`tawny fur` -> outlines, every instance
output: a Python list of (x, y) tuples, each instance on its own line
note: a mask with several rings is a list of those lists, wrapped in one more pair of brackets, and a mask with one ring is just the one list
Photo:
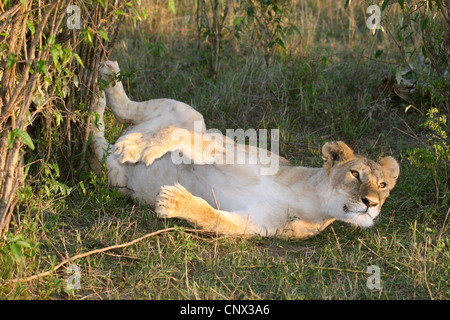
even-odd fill
[[(96, 111), (100, 116), (100, 128), (94, 128), (91, 147), (93, 156), (91, 162), (94, 169), (99, 172), (98, 164), (104, 156), (106, 150), (110, 150), (105, 159), (108, 177), (110, 185), (146, 203), (154, 204), (159, 218), (182, 218), (203, 229), (228, 235), (255, 235), (303, 238), (315, 235), (337, 219), (364, 227), (370, 227), (378, 215), (382, 206), (396, 182), (399, 172), (399, 166), (395, 159), (388, 156), (376, 162), (356, 154), (343, 142), (327, 142), (322, 149), (324, 164), (323, 168), (292, 167), (285, 159), (275, 154), (269, 154), (271, 161), (277, 161), (280, 165), (276, 174), (269, 175), (261, 174), (268, 165), (258, 162), (254, 164), (225, 164), (224, 160), (231, 150), (242, 152), (251, 157), (254, 151), (262, 151), (255, 147), (240, 145), (227, 137), (207, 132), (202, 115), (187, 104), (169, 99), (158, 99), (141, 102), (133, 102), (126, 96), (121, 81), (116, 81), (103, 91), (106, 98), (100, 98)], [(132, 123), (113, 146), (109, 146), (104, 137), (103, 115), (105, 104), (109, 105), (117, 120)], [(102, 64), (100, 72), (102, 78), (110, 82), (119, 71), (118, 63), (109, 61)], [(174, 156), (179, 154), (191, 162), (175, 163)], [(189, 135), (193, 140), (183, 140), (181, 144), (174, 136)], [(194, 143), (198, 137), (202, 143)]]

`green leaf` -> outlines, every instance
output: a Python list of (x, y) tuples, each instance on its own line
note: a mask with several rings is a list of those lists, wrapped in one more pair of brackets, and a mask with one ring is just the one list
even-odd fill
[(11, 252), (15, 260), (19, 262), (20, 263), (22, 259), (22, 253), (20, 248), (21, 247), (16, 244), (13, 244), (9, 247), (11, 248)]
[(101, 29), (98, 32), (103, 39), (108, 42), (110, 41), (109, 36), (108, 38), (108, 33)]
[(301, 32), (300, 31), (296, 25), (292, 23), (289, 23), (290, 26), (292, 30), (293, 30), (299, 35), (301, 35)]
[(126, 13), (122, 10), (116, 10), (114, 13), (116, 16), (117, 19), (117, 16), (122, 15), (126, 15)]
[(427, 59), (428, 55), (428, 53), (425, 47), (425, 45), (422, 45), (422, 53), (425, 59)]
[(383, 51), (384, 50), (377, 50), (377, 52), (375, 54), (375, 58), (378, 58), (382, 55)]
[(31, 247), (30, 243), (29, 243), (25, 241), (20, 240), (16, 242), (15, 241), (15, 245), (16, 245), (20, 247), (27, 248), (31, 248)]
[(12, 146), (14, 139), (14, 135), (12, 131), (8, 133), (8, 149), (11, 149), (12, 147)]
[(60, 53), (58, 49), (57, 49), (56, 46), (52, 47), (50, 51), (51, 51), (52, 59), (55, 66), (58, 70), (60, 69), (60, 65), (59, 60)]
[(283, 39), (281, 38), (277, 38), (276, 41), (281, 48), (282, 46), (283, 50), (287, 51), (285, 50), (287, 50), (286, 45)]
[(37, 62), (36, 66), (36, 70), (38, 73), (42, 72), (46, 73), (46, 68), (45, 61), (41, 60)]
[(35, 148), (34, 144), (31, 138), (28, 133), (20, 129), (21, 128), (17, 128), (12, 131), (12, 134), (18, 138), (19, 138), (20, 141), (27, 146), (32, 150), (36, 149)]
[(236, 17), (233, 21), (233, 26), (235, 26), (239, 24), (241, 24), (244, 19), (243, 17)]
[(79, 80), (77, 75), (75, 73), (73, 76), (73, 82), (76, 88), (78, 88), (79, 84)]
[(144, 8), (142, 8), (141, 11), (141, 16), (143, 20), (146, 20), (148, 17), (148, 13), (146, 9)]
[(83, 64), (82, 60), (78, 54), (77, 53), (73, 53), (73, 55), (76, 59), (79, 64), (84, 68), (85, 68), (84, 64)]
[(7, 68), (11, 70), (15, 64), (17, 60), (17, 55), (12, 53), (11, 53), (7, 61)]
[(421, 25), (421, 31), (423, 31), (426, 27), (429, 21), (429, 18), (428, 17), (424, 19)]
[(81, 181), (79, 184), (82, 190), (84, 196), (85, 194), (86, 196), (86, 189), (83, 182)]
[(100, 117), (98, 113), (97, 112), (93, 112), (92, 115), (93, 120), (95, 125), (98, 129), (100, 129), (99, 124)]
[(384, 1), (381, 7), (381, 10), (384, 11), (384, 10), (389, 4), (390, 0), (384, 0)]
[(168, 3), (170, 8), (175, 15), (176, 13), (176, 9), (174, 0), (169, 0)]
[(55, 114), (56, 126), (59, 127), (62, 121), (62, 116), (60, 112), (58, 111), (57, 110)]
[(90, 44), (93, 47), (94, 46), (93, 41), (94, 37), (92, 31), (88, 29), (85, 31), (85, 35), (84, 39), (86, 44)]
[(33, 36), (35, 33), (35, 28), (32, 22), (33, 21), (27, 20), (26, 23), (27, 25), (27, 27), (31, 32)]
[(49, 37), (48, 42), (49, 45), (53, 45), (55, 43), (56, 39), (54, 34), (53, 34)]
[(38, 94), (34, 97), (33, 102), (33, 103), (39, 107), (43, 104), (44, 100), (44, 96), (42, 94)]
[(346, 0), (346, 2), (344, 7), (346, 10), (349, 4), (350, 4), (351, 0)]

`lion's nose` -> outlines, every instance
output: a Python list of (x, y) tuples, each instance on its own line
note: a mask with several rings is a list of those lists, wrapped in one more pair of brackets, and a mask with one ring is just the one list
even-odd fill
[(377, 206), (378, 204), (378, 202), (375, 202), (367, 198), (363, 198), (365, 197), (361, 198), (362, 201), (368, 208)]

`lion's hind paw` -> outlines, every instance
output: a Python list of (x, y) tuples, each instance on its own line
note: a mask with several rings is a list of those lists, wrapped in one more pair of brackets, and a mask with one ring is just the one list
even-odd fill
[(187, 202), (191, 199), (192, 195), (184, 187), (177, 183), (173, 186), (165, 186), (161, 187), (160, 191), (157, 196), (155, 210), (159, 218), (164, 218), (183, 217), (183, 208)]

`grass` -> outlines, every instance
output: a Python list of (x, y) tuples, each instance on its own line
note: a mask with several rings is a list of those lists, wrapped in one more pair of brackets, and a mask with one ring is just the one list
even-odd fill
[[(374, 98), (383, 77), (393, 73), (392, 65), (372, 58), (377, 48), (383, 47), (387, 55), (393, 46), (386, 35), (379, 34), (375, 40), (364, 27), (363, 5), (355, 5), (350, 16), (338, 2), (297, 0), (293, 18), (303, 37), (290, 35), (287, 53), (280, 52), (268, 68), (261, 54), (243, 41), (231, 42), (222, 51), (220, 72), (215, 83), (209, 74), (206, 48), (197, 53), (195, 25), (187, 20), (186, 15), (193, 10), (189, 2), (177, 2), (177, 16), (173, 14), (164, 2), (146, 1), (151, 16), (135, 29), (125, 26), (112, 58), (118, 60), (121, 68), (132, 75), (124, 82), (130, 98), (137, 101), (163, 97), (173, 98), (190, 104), (204, 114), (208, 127), (223, 130), (230, 128), (280, 128), (280, 153), (296, 165), (321, 166), (320, 147), (327, 140), (345, 140), (356, 152), (375, 158), (390, 154), (401, 162), (401, 173), (398, 184), (384, 206), (382, 214), (372, 229), (360, 229), (338, 221), (311, 239), (290, 241), (271, 238), (247, 238), (225, 237), (189, 231), (191, 227), (183, 221), (175, 219), (164, 221), (156, 218), (153, 207), (134, 202), (108, 187), (105, 179), (87, 172), (76, 182), (59, 182), (54, 169), (43, 173), (47, 179), (31, 179), (29, 188), (23, 188), (20, 209), (14, 217), (8, 238), (0, 243), (0, 297), (4, 299), (446, 299), (450, 297), (449, 278), (448, 167), (433, 158), (433, 150), (421, 125), (427, 118), (417, 112), (404, 112), (406, 102), (392, 100), (386, 95)], [(28, 282), (9, 282), (13, 279), (25, 277), (49, 270), (65, 258), (99, 248), (128, 242), (152, 232), (177, 225), (176, 230), (146, 239), (128, 247), (86, 257), (73, 261), (81, 269), (81, 289), (67, 290), (64, 268), (49, 276)], [(381, 289), (369, 289), (367, 266), (379, 266), (381, 273)], [(122, 130), (109, 112), (106, 117), (109, 139), (114, 142)]]

